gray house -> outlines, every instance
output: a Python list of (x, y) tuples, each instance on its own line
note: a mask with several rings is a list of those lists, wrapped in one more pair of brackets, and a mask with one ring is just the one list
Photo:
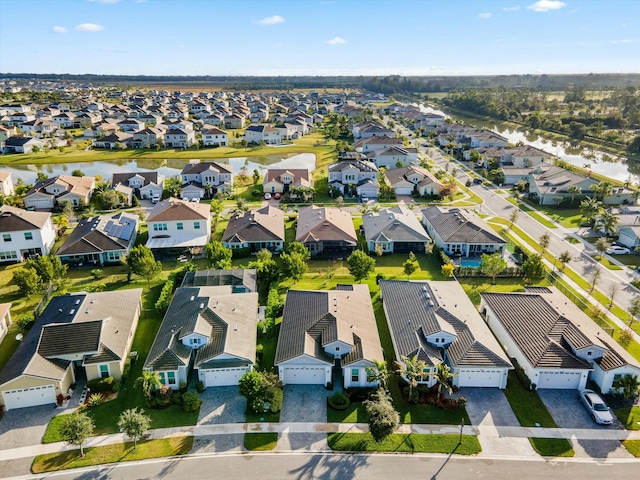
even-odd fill
[(379, 249), (384, 253), (405, 253), (412, 252), (416, 254), (425, 252), (430, 239), (414, 213), (410, 210), (402, 206), (397, 206), (374, 213), (363, 214), (363, 227), (369, 253)]

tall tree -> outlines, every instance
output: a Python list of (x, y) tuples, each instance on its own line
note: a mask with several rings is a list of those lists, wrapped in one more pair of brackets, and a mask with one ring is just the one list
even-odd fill
[(403, 270), (405, 274), (409, 278), (415, 271), (419, 269), (419, 265), (416, 257), (413, 252), (409, 252), (409, 255), (407, 259), (403, 264)]
[(152, 251), (144, 245), (139, 245), (132, 248), (122, 261), (127, 268), (129, 273), (129, 279), (131, 274), (135, 274), (145, 279), (150, 284), (151, 280), (157, 276), (162, 270), (162, 265), (160, 261), (156, 261)]
[(591, 295), (596, 286), (600, 279), (602, 274), (602, 272), (600, 268), (596, 266), (592, 272), (589, 276), (590, 286), (589, 295)]
[(347, 264), (349, 272), (354, 278), (358, 282), (369, 277), (369, 276), (375, 269), (376, 261), (365, 252), (361, 250), (354, 250), (347, 259)]
[(61, 434), (64, 440), (68, 442), (69, 444), (80, 447), (80, 456), (84, 458), (84, 453), (83, 446), (85, 441), (91, 436), (92, 436), (95, 428), (93, 421), (86, 413), (81, 412), (67, 415), (66, 414), (61, 430)]
[(136, 379), (136, 385), (141, 385), (143, 390), (144, 395), (147, 400), (151, 399), (151, 398), (156, 390), (162, 387), (162, 384), (160, 374), (156, 371), (150, 372), (152, 371), (142, 370), (141, 376)]
[(388, 383), (388, 379), (389, 373), (386, 361), (378, 361), (374, 359), (373, 362), (375, 367), (366, 367), (367, 377), (367, 382), (372, 383), (377, 382), (380, 388), (387, 391)]
[(640, 296), (636, 296), (630, 303), (628, 307), (627, 312), (630, 317), (628, 323), (630, 327), (634, 321), (637, 321), (637, 319), (640, 315)]
[(211, 266), (215, 269), (230, 269), (232, 266), (232, 253), (231, 249), (224, 247), (223, 243), (219, 241), (213, 240), (206, 245), (206, 251), (207, 257), (211, 263)]
[(559, 255), (558, 260), (561, 264), (561, 271), (563, 271), (566, 266), (566, 264), (570, 262), (572, 260), (572, 256), (570, 252), (568, 250), (563, 252)]
[(514, 207), (509, 217), (509, 221), (510, 221), (508, 229), (510, 229), (512, 228), (514, 223), (518, 220), (519, 214), (519, 209)]
[(118, 426), (120, 430), (130, 437), (134, 438), (134, 451), (137, 446), (137, 439), (143, 436), (147, 430), (149, 430), (151, 423), (151, 418), (144, 414), (144, 410), (138, 410), (136, 406), (134, 408), (123, 411), (119, 417)]
[(492, 254), (482, 254), (481, 259), (480, 265), (480, 269), (482, 273), (491, 277), (492, 279), (492, 284), (496, 285), (495, 284), (497, 275), (498, 275), (508, 267), (507, 263), (500, 253), (496, 253)]
[(422, 379), (424, 370), (426, 367), (426, 363), (422, 360), (418, 360), (417, 355), (412, 357), (402, 356), (401, 358), (402, 362), (396, 362), (397, 372), (407, 379), (409, 386), (409, 401), (414, 403), (413, 394), (413, 388), (417, 386), (418, 379)]
[(571, 196), (571, 206), (573, 207), (575, 200), (576, 196), (581, 194), (582, 190), (580, 186), (576, 185), (572, 185), (567, 188), (567, 194), (568, 192)]
[(618, 223), (619, 216), (606, 210), (603, 210), (595, 219), (594, 223), (594, 227), (596, 230), (603, 231), (607, 236), (612, 237), (616, 234), (616, 228)]
[(544, 254), (550, 243), (550, 235), (549, 233), (545, 233), (539, 237), (539, 243), (541, 250), (542, 254)]
[(580, 212), (585, 221), (590, 225), (593, 226), (596, 218), (603, 210), (602, 203), (595, 198), (587, 198), (580, 203)]
[(530, 282), (534, 282), (543, 278), (545, 273), (544, 264), (543, 265), (542, 257), (538, 254), (533, 254), (528, 256), (527, 260), (524, 261), (521, 267), (524, 275)]
[(210, 208), (213, 215), (213, 223), (216, 227), (219, 221), (220, 215), (223, 209), (223, 205), (221, 201), (218, 199), (212, 199), (210, 203)]
[(605, 237), (601, 237), (595, 242), (594, 246), (596, 250), (598, 253), (599, 257), (603, 257), (602, 256), (610, 246), (610, 244)]
[(613, 388), (621, 391), (623, 398), (628, 399), (632, 398), (636, 396), (640, 393), (640, 381), (638, 375), (626, 374), (615, 379), (613, 383)]
[(379, 389), (372, 399), (363, 402), (369, 417), (369, 431), (376, 442), (380, 442), (393, 433), (395, 429), (399, 424), (399, 415), (394, 407), (389, 393), (383, 389)]
[(442, 394), (442, 386), (451, 394), (452, 392), (451, 379), (459, 374), (453, 373), (448, 365), (444, 363), (439, 363), (432, 375), (435, 379), (438, 385), (438, 398), (440, 398)]
[(12, 280), (18, 287), (21, 294), (27, 297), (36, 292), (43, 286), (40, 278), (34, 269), (28, 268), (19, 268), (13, 272), (13, 276)]

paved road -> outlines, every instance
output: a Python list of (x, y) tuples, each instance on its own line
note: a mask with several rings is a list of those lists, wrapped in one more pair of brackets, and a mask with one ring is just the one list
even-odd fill
[(312, 454), (249, 454), (221, 456), (195, 456), (177, 459), (160, 459), (156, 461), (122, 463), (98, 469), (84, 469), (22, 478), (123, 480), (136, 479), (182, 478), (191, 480), (217, 478), (228, 480), (260, 479), (265, 480), (309, 480), (313, 479), (340, 480), (386, 480), (393, 478), (436, 480), (457, 480), (471, 478), (498, 480), (538, 480), (542, 478), (549, 480), (572, 478), (583, 480), (601, 480), (605, 478), (636, 478), (638, 462), (620, 461), (616, 463), (598, 464), (569, 461), (545, 461), (524, 458), (516, 461), (510, 460), (451, 457), (444, 455), (420, 455)]
[[(626, 310), (633, 299), (640, 295), (639, 291), (629, 283), (638, 278), (638, 274), (625, 267), (621, 270), (610, 270), (594, 260), (591, 256), (595, 251), (594, 246), (582, 243), (570, 243), (565, 239), (575, 233), (575, 229), (567, 229), (560, 226), (554, 229), (550, 229), (520, 210), (516, 225), (533, 239), (538, 240), (544, 233), (549, 233), (551, 238), (548, 249), (556, 258), (563, 252), (568, 250), (573, 258), (567, 265), (583, 278), (589, 279), (595, 269), (601, 269), (601, 276), (597, 284), (597, 290), (609, 297), (612, 285), (616, 285), (617, 291), (614, 298), (614, 302)], [(482, 185), (472, 185), (471, 190), (483, 199), (484, 203), (480, 208), (481, 213), (492, 215), (508, 219), (516, 207), (499, 194), (495, 192), (495, 188)], [(443, 168), (448, 161), (436, 149), (430, 148), (427, 153), (435, 162)], [(457, 175), (458, 180), (464, 183), (469, 177), (466, 172)]]

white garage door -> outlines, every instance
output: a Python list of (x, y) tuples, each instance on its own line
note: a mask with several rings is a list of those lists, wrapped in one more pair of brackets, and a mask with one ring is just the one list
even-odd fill
[(579, 389), (581, 378), (581, 373), (579, 372), (544, 371), (539, 374), (539, 382), (536, 388), (557, 389)]
[(395, 193), (398, 195), (408, 195), (412, 194), (413, 190), (413, 187), (408, 186), (406, 187), (396, 187), (395, 189)]
[(318, 384), (325, 385), (325, 367), (285, 367), (283, 374), (283, 384)]
[(33, 198), (25, 201), (25, 206), (29, 207), (33, 207), (37, 209), (43, 209), (52, 208), (52, 203), (50, 199), (44, 198)]
[(9, 390), (2, 392), (5, 408), (6, 411), (13, 409), (56, 403), (56, 400), (53, 385), (46, 385), (48, 386), (35, 387), (24, 389)]
[(479, 369), (462, 369), (459, 373), (458, 387), (500, 387), (502, 376), (502, 371)]
[(204, 370), (205, 376), (204, 383), (205, 387), (218, 386), (230, 386), (237, 385), (240, 378), (248, 369), (248, 367), (244, 367), (240, 368), (233, 368)]

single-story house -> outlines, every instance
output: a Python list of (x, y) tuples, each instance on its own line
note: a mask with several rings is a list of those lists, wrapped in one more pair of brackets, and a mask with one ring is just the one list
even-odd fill
[(416, 193), (422, 196), (428, 195), (435, 196), (439, 195), (444, 187), (444, 184), (437, 179), (431, 172), (424, 168), (411, 165), (411, 166), (399, 168), (392, 168), (385, 170), (384, 175), (385, 183), (394, 189), (395, 195), (411, 195)]
[(433, 206), (422, 210), (422, 222), (433, 242), (449, 256), (462, 256), (466, 257), (480, 255), (484, 253), (498, 253), (503, 254), (507, 243), (483, 220), (474, 212), (469, 209)]
[(76, 375), (86, 376), (87, 380), (110, 377), (120, 381), (131, 348), (141, 310), (142, 288), (109, 292), (75, 293), (53, 297), (50, 302), (32, 327), (0, 374), (0, 397), (5, 410), (41, 405), (55, 404), (58, 395), (66, 396), (72, 384), (76, 383)]
[(403, 363), (403, 357), (414, 358), (426, 363), (420, 383), (432, 386), (437, 382), (433, 374), (441, 363), (447, 364), (455, 375), (452, 385), (459, 387), (485, 387), (506, 388), (508, 373), (513, 366), (476, 309), (457, 281), (383, 281), (380, 284), (382, 302), (396, 356), (396, 362)]
[(45, 143), (43, 140), (33, 137), (17, 136), (13, 136), (6, 139), (3, 149), (4, 153), (29, 153), (33, 152), (34, 147), (41, 149), (44, 147)]
[(573, 303), (554, 287), (528, 287), (525, 293), (481, 293), (480, 312), (510, 357), (515, 358), (531, 382), (539, 389), (585, 389), (588, 380), (593, 381), (604, 394), (613, 391), (613, 382), (622, 375), (640, 375), (640, 363), (635, 359)]
[(400, 205), (363, 215), (363, 228), (367, 244), (368, 251), (374, 253), (378, 248), (384, 253), (404, 253), (413, 252), (414, 254), (425, 253), (430, 239), (414, 213), (406, 207)]
[(75, 265), (91, 264), (98, 265), (120, 263), (122, 257), (126, 255), (134, 244), (137, 235), (139, 216), (131, 213), (121, 212), (114, 215), (106, 215), (89, 218), (81, 219), (76, 227), (55, 254), (64, 263), (69, 263)]
[(313, 188), (313, 181), (311, 173), (308, 169), (267, 169), (265, 175), (263, 182), (263, 191), (270, 193), (288, 193), (291, 188)]
[(203, 382), (205, 387), (237, 385), (240, 378), (245, 372), (252, 370), (255, 363), (258, 313), (258, 292), (236, 292), (231, 284), (218, 286), (182, 287), (177, 289), (160, 327), (143, 368), (146, 370), (159, 373), (163, 384), (177, 390), (181, 382), (187, 382), (190, 366), (198, 371), (198, 379)]
[(357, 238), (352, 218), (349, 212), (337, 208), (325, 207), (318, 207), (312, 204), (311, 206), (300, 209), (296, 229), (296, 241), (304, 244), (309, 250), (312, 256), (322, 254), (338, 254), (342, 253), (346, 256), (357, 247)]
[(268, 205), (260, 209), (242, 213), (238, 213), (231, 217), (222, 237), (222, 242), (226, 248), (235, 249), (249, 248), (253, 253), (262, 249), (268, 249), (272, 251), (278, 252), (282, 250), (284, 244), (285, 234), (284, 212), (276, 207)]
[(278, 368), (279, 377), (284, 384), (314, 384), (325, 385), (332, 381), (332, 371), (334, 367), (341, 369), (344, 388), (377, 386), (375, 382), (368, 382), (367, 367), (375, 369), (375, 361), (383, 361), (383, 355), (368, 287), (365, 283), (355, 285), (337, 285), (335, 290), (310, 291), (300, 290), (291, 290), (287, 292), (274, 363)]
[(51, 209), (57, 204), (61, 202), (68, 201), (75, 206), (87, 205), (95, 187), (95, 178), (90, 176), (85, 176), (79, 177), (64, 175), (60, 175), (36, 183), (23, 198), (25, 207), (32, 207), (38, 209)]

